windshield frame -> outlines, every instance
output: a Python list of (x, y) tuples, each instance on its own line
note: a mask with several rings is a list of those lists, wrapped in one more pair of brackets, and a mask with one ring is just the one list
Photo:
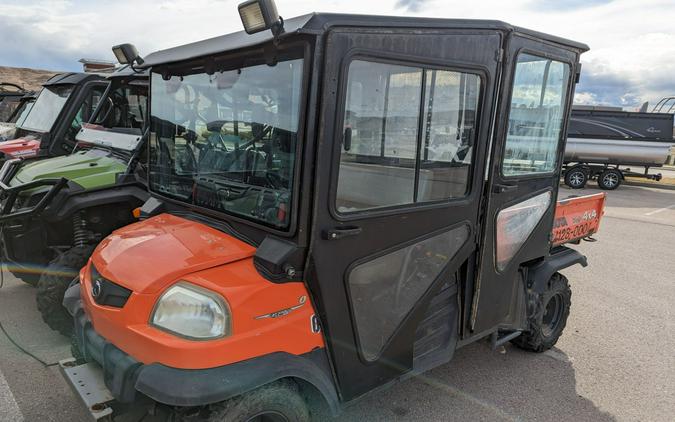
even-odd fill
[[(77, 86), (74, 84), (58, 84), (54, 85), (48, 85), (44, 86), (36, 98), (30, 110), (23, 120), (20, 127), (18, 124), (16, 128), (29, 132), (42, 134), (51, 132), (54, 128), (56, 123), (61, 119), (64, 112), (68, 107), (68, 104), (72, 97), (77, 94)], [(51, 94), (50, 88), (59, 89), (64, 87), (68, 87), (70, 91), (63, 102), (59, 111), (55, 115), (50, 124), (49, 128), (45, 129), (41, 128), (32, 128), (24, 125), (31, 115), (36, 110), (35, 106), (37, 106), (40, 100), (48, 90)]]
[[(302, 76), (299, 99), (298, 120), (292, 185), (290, 190), (291, 202), (289, 225), (282, 228), (267, 224), (260, 219), (244, 217), (240, 214), (208, 208), (181, 200), (158, 191), (150, 184), (151, 170), (150, 159), (152, 142), (146, 142), (147, 154), (146, 167), (148, 171), (148, 189), (151, 195), (169, 203), (177, 205), (191, 212), (208, 216), (227, 223), (240, 223), (286, 238), (294, 237), (297, 233), (298, 224), (302, 211), (300, 207), (300, 187), (303, 163), (303, 153), (306, 144), (308, 105), (310, 101), (310, 85), (312, 78), (311, 68), (314, 64), (313, 43), (307, 39), (299, 39), (274, 46), (273, 42), (268, 42), (237, 51), (225, 51), (213, 56), (204, 56), (184, 62), (152, 66), (149, 75), (149, 92), (152, 99), (153, 79), (153, 73), (175, 76), (183, 76), (191, 74), (205, 73), (205, 67), (219, 65), (218, 70), (231, 70), (244, 67), (240, 64), (247, 61), (263, 63), (279, 56), (295, 54), (295, 59), (303, 59)], [(150, 100), (148, 107), (148, 137), (154, 136), (152, 129), (152, 100)]]

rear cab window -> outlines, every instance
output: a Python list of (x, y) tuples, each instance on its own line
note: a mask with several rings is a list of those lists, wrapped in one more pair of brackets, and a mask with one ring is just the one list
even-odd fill
[(506, 140), (502, 164), (502, 172), (504, 177), (513, 177), (553, 173), (557, 164), (557, 158), (564, 121), (565, 107), (570, 79), (570, 66), (565, 63), (521, 52), (518, 57), (515, 71)]

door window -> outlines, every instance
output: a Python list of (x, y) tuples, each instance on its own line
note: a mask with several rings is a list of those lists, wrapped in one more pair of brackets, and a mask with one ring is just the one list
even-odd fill
[(429, 288), (468, 239), (470, 231), (468, 226), (462, 225), (440, 234), (420, 241), (358, 265), (349, 273), (348, 280), (355, 321), (362, 355), (368, 361), (375, 361), (388, 341), (404, 319), (422, 296)]
[(355, 60), (349, 65), (344, 125), (336, 201), (337, 211), (344, 213), (460, 197), (467, 193), (476, 127), (481, 78), (475, 74)]
[(64, 141), (71, 143), (76, 143), (76, 137), (84, 123), (88, 122), (96, 109), (107, 87), (98, 85), (93, 87), (92, 87), (84, 98), (80, 107), (71, 122), (64, 136)]
[(569, 83), (570, 67), (564, 63), (527, 54), (520, 54), (516, 66), (506, 142), (503, 158), (503, 176), (515, 176), (553, 172), (557, 163), (557, 150), (560, 142)]

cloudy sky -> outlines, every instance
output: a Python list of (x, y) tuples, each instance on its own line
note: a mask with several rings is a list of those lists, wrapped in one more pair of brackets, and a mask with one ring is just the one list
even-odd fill
[[(584, 42), (591, 46), (591, 51), (581, 57), (584, 64), (581, 84), (577, 89), (577, 103), (619, 105), (628, 108), (638, 107), (644, 100), (653, 103), (664, 95), (675, 95), (675, 0), (348, 0), (316, 2), (289, 0), (276, 0), (281, 16), (290, 17), (314, 11), (466, 18), (495, 19)], [(80, 70), (77, 60), (83, 57), (113, 60), (110, 46), (124, 42), (133, 42), (142, 54), (238, 30), (242, 28), (236, 10), (237, 0), (0, 0), (0, 65), (39, 68), (54, 70)]]

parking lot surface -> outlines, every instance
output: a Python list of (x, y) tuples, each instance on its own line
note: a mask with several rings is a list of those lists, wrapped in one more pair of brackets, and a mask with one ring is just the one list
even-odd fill
[[(675, 414), (675, 267), (675, 191), (629, 186), (609, 193), (605, 217), (595, 243), (584, 243), (575, 247), (588, 256), (588, 268), (575, 267), (563, 271), (572, 284), (572, 310), (564, 334), (555, 348), (542, 354), (527, 353), (508, 345), (501, 351), (492, 351), (484, 341), (459, 349), (451, 362), (416, 378), (397, 384), (389, 389), (373, 393), (347, 409), (336, 421), (462, 421), (466, 420), (509, 421), (586, 421), (672, 421)], [(43, 365), (21, 351), (0, 331), (0, 421), (80, 421), (87, 417), (54, 366)], [(42, 322), (35, 308), (34, 289), (6, 274), (0, 292), (0, 322), (15, 342), (47, 364), (69, 357), (69, 341), (50, 330)], [(575, 194), (598, 192), (596, 188), (574, 191), (561, 187), (560, 198)]]

